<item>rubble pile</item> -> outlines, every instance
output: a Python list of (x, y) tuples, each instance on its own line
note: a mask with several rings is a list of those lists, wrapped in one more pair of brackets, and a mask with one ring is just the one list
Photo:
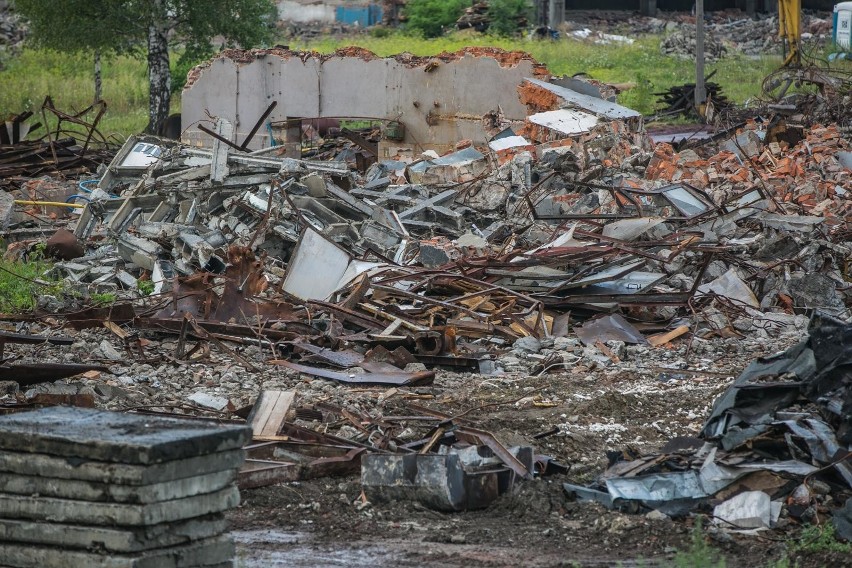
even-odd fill
[[(656, 384), (679, 381), (694, 374), (725, 377), (708, 352), (747, 354), (759, 345), (787, 344), (816, 310), (831, 315), (815, 319), (809, 340), (783, 356), (746, 371), (717, 403), (701, 440), (681, 440), (656, 455), (626, 449), (594, 485), (568, 484), (570, 494), (635, 511), (650, 507), (675, 516), (717, 505), (716, 515), (741, 528), (771, 527), (779, 515), (778, 497), (788, 498), (786, 514), (808, 519), (807, 508), (836, 510), (848, 491), (843, 452), (848, 450), (847, 355), (826, 346), (839, 334), (844, 345), (852, 300), (849, 145), (836, 125), (807, 125), (788, 109), (725, 131), (679, 152), (647, 137), (640, 113), (614, 103), (593, 83), (549, 77), (538, 65), (536, 76), (519, 79), (516, 91), (526, 117), (508, 120), (500, 108), (476, 118), (488, 141), (455, 140), (449, 153), (400, 144), (397, 124), (356, 131), (330, 127), (318, 151), (293, 141), (252, 151), (247, 146), (275, 103), (241, 144), (226, 117), (214, 118), (209, 149), (149, 136), (133, 136), (87, 186), (85, 208), (63, 219), (23, 217), (13, 203), (3, 231), (15, 239), (14, 254), (44, 243), (58, 259), (52, 270), (79, 296), (63, 309), (21, 317), (0, 334), (0, 345), (14, 345), (14, 354), (0, 361), (8, 385), (1, 409), (12, 412), (58, 402), (173, 415), (202, 414), (251, 425), (252, 439), (236, 481), (243, 488), (360, 471), (364, 503), (414, 502), (443, 511), (483, 508), (528, 478), (569, 472), (567, 464), (537, 452), (531, 441), (555, 437), (579, 418), (510, 444), (469, 417), (475, 406), (452, 413), (443, 405), (457, 378), (519, 391), (503, 404), (534, 408), (558, 407), (553, 385), (567, 376), (647, 366)], [(79, 306), (80, 295), (113, 294), (117, 301), (108, 306)], [(434, 72), (444, 59), (421, 61), (424, 73)], [(63, 304), (65, 299), (44, 294), (39, 304)], [(508, 69), (523, 55), (500, 53)], [(62, 323), (71, 335), (59, 336), (46, 326)], [(523, 384), (533, 378), (547, 382), (538, 389)], [(360, 62), (372, 54), (349, 50)]]
[[(0, 191), (10, 192), (41, 176), (71, 178), (96, 171), (99, 166), (111, 159), (114, 153), (112, 146), (96, 128), (107, 107), (101, 100), (73, 115), (56, 108), (48, 95), (41, 106), (42, 113), (56, 119), (56, 126), (38, 137), (32, 135), (46, 129), (40, 122), (30, 123), (34, 112), (28, 111), (8, 117), (0, 126)], [(80, 127), (76, 130), (63, 128), (70, 125)]]
[[(678, 30), (665, 36), (660, 45), (660, 52), (664, 55), (676, 56), (681, 58), (694, 60), (696, 53), (696, 29), (694, 25), (682, 25)], [(724, 57), (728, 50), (721, 41), (717, 39), (712, 29), (706, 28), (704, 38), (705, 61), (714, 62)]]
[(791, 519), (816, 523), (820, 514), (831, 513), (840, 538), (852, 539), (849, 514), (852, 509), (852, 441), (850, 426), (852, 395), (849, 380), (851, 325), (822, 316), (814, 317), (807, 340), (777, 355), (753, 362), (716, 401), (699, 438), (675, 438), (657, 454), (637, 456), (628, 450), (613, 457), (611, 464), (591, 488), (566, 483), (565, 490), (579, 498), (595, 500), (610, 508), (650, 508), (676, 518), (699, 508), (711, 512), (715, 523), (727, 529), (748, 530), (772, 528)]
[(7, 57), (13, 55), (19, 51), (22, 46), (27, 33), (27, 27), (21, 19), (15, 12), (9, 0), (0, 0), (0, 70), (3, 66), (3, 60)]
[[(565, 14), (569, 19), (558, 26), (567, 38), (599, 42), (630, 42), (635, 38), (645, 35), (666, 34), (661, 43), (661, 54), (684, 58), (695, 58), (695, 16), (688, 13), (668, 12), (661, 18), (639, 16), (629, 12), (596, 11), (574, 11)], [(716, 61), (728, 55), (739, 53), (751, 57), (781, 53), (782, 47), (778, 34), (778, 15), (760, 14), (750, 17), (740, 10), (720, 10), (705, 13), (705, 50), (708, 61)], [(802, 13), (802, 40), (807, 43), (820, 44), (831, 35), (831, 17), (819, 17), (826, 14)]]
[[(479, 32), (483, 32), (487, 31), (491, 23), (489, 11), (489, 2), (486, 0), (481, 0), (473, 3), (470, 7), (466, 8), (456, 22), (456, 26), (459, 30), (472, 29)], [(526, 17), (521, 14), (516, 19), (515, 23), (517, 31), (524, 31), (528, 26), (528, 21)]]
[(752, 122), (738, 134), (722, 144), (722, 150), (703, 159), (693, 150), (676, 154), (668, 143), (658, 145), (646, 172), (646, 178), (668, 182), (684, 180), (708, 191), (719, 204), (750, 187), (759, 187), (768, 192), (784, 212), (795, 215), (809, 215), (813, 221), (825, 220), (829, 231), (844, 227), (852, 213), (852, 203), (848, 191), (852, 158), (849, 141), (842, 136), (836, 125), (816, 126), (805, 131), (789, 127), (781, 120), (770, 133), (756, 131), (756, 123)]
[(226, 533), (225, 511), (238, 505), (239, 493), (233, 482), (243, 459), (242, 447), (249, 440), (250, 432), (244, 425), (228, 425), (83, 409), (55, 407), (0, 417), (0, 479), (4, 480), (0, 501), (0, 553), (6, 566), (151, 566), (168, 567), (233, 566), (234, 542)]

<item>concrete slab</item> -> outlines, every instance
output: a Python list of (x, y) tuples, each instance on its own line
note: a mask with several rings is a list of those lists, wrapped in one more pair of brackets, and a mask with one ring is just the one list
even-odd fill
[(101, 483), (125, 485), (148, 485), (167, 482), (227, 470), (239, 468), (245, 458), (245, 451), (239, 449), (172, 461), (151, 465), (133, 465), (110, 463), (99, 461), (59, 457), (42, 454), (0, 451), (0, 471), (24, 475), (76, 480), (83, 480)]
[(226, 532), (228, 523), (223, 514), (215, 514), (184, 521), (144, 527), (128, 528), (96, 527), (22, 520), (0, 519), (0, 542), (13, 542), (40, 545), (58, 546), (68, 549), (101, 550), (118, 553), (129, 553), (188, 544), (196, 541), (218, 536)]
[(51, 407), (33, 411), (0, 416), (0, 449), (47, 454), (130, 464), (151, 464), (240, 448), (251, 440), (251, 428), (243, 425), (226, 425), (212, 421), (186, 420), (137, 414), (111, 412), (92, 409), (65, 407)]
[(203, 515), (225, 511), (239, 505), (239, 492), (236, 487), (232, 486), (217, 492), (164, 502), (139, 505), (96, 502), (33, 496), (23, 496), (0, 493), (0, 518), (33, 520), (86, 525), (127, 526), (153, 525), (198, 517)]
[(187, 545), (167, 548), (129, 555), (108, 554), (104, 555), (93, 552), (71, 551), (58, 547), (34, 546), (22, 545), (18, 543), (0, 543), (0, 558), (4, 566), (15, 568), (66, 568), (73, 566), (92, 568), (216, 568), (222, 566), (233, 566), (234, 548), (233, 540), (228, 536), (220, 536)]
[(232, 469), (204, 475), (201, 475), (149, 485), (125, 485), (44, 477), (6, 473), (0, 473), (0, 487), (6, 493), (21, 495), (35, 495), (85, 501), (104, 501), (116, 503), (144, 504), (184, 498), (219, 491), (235, 480), (237, 469)]

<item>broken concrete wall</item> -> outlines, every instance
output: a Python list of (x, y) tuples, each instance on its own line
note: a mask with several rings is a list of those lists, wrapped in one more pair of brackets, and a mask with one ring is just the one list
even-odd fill
[(331, 1), (323, 2), (296, 0), (282, 0), (277, 2), (278, 20), (294, 22), (334, 22), (336, 8)]
[[(183, 123), (193, 125), (184, 134), (185, 142), (210, 145), (210, 140), (196, 125), (209, 123), (208, 114), (225, 118), (235, 124), (237, 140), (242, 140), (272, 101), (279, 102), (269, 119), (273, 123), (289, 118), (374, 118), (403, 123), (405, 132), (402, 141), (383, 140), (379, 148), (380, 158), (393, 156), (400, 147), (406, 149), (448, 151), (461, 139), (470, 139), (476, 144), (485, 144), (489, 137), (483, 123), (483, 115), (500, 112), (507, 121), (523, 121), (527, 113), (516, 90), (526, 77), (543, 77), (547, 71), (527, 54), (484, 48), (470, 48), (454, 53), (424, 59), (406, 55), (380, 59), (367, 50), (349, 48), (328, 56), (279, 49), (246, 51), (230, 50), (192, 71), (182, 97)], [(261, 128), (248, 147), (255, 149), (272, 145), (267, 128)]]

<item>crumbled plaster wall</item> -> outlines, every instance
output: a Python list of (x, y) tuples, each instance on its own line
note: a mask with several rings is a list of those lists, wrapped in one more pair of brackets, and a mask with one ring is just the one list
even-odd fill
[[(407, 54), (382, 59), (361, 48), (348, 48), (329, 55), (280, 49), (226, 51), (191, 72), (182, 97), (182, 122), (185, 129), (184, 138), (189, 143), (210, 145), (210, 138), (197, 129), (199, 124), (211, 125), (210, 116), (222, 116), (236, 125), (236, 139), (241, 142), (271, 102), (279, 102), (269, 119), (282, 122), (287, 117), (375, 118), (401, 121), (405, 127), (405, 139), (401, 142), (384, 141), (380, 146), (380, 159), (393, 154), (397, 147), (444, 150), (452, 148), (459, 140), (470, 139), (476, 144), (485, 144), (489, 137), (483, 116), (499, 112), (508, 122), (522, 122), (528, 110), (520, 99), (517, 89), (525, 77), (548, 78), (547, 69), (527, 54), (490, 48), (469, 48), (453, 53), (443, 53), (433, 57), (417, 57)], [(262, 128), (249, 145), (254, 149), (269, 146), (269, 134)]]

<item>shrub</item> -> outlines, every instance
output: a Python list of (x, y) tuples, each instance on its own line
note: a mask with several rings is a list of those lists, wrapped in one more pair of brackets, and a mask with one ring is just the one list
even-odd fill
[(533, 9), (532, 3), (528, 0), (489, 0), (489, 5), (488, 14), (490, 21), (488, 32), (496, 35), (507, 36), (516, 35), (519, 31), (519, 27), (529, 21), (532, 15)]
[(406, 5), (404, 13), (407, 19), (407, 29), (421, 33), (424, 37), (432, 38), (441, 36), (447, 28), (452, 27), (463, 12), (466, 7), (470, 6), (470, 0), (410, 0)]

